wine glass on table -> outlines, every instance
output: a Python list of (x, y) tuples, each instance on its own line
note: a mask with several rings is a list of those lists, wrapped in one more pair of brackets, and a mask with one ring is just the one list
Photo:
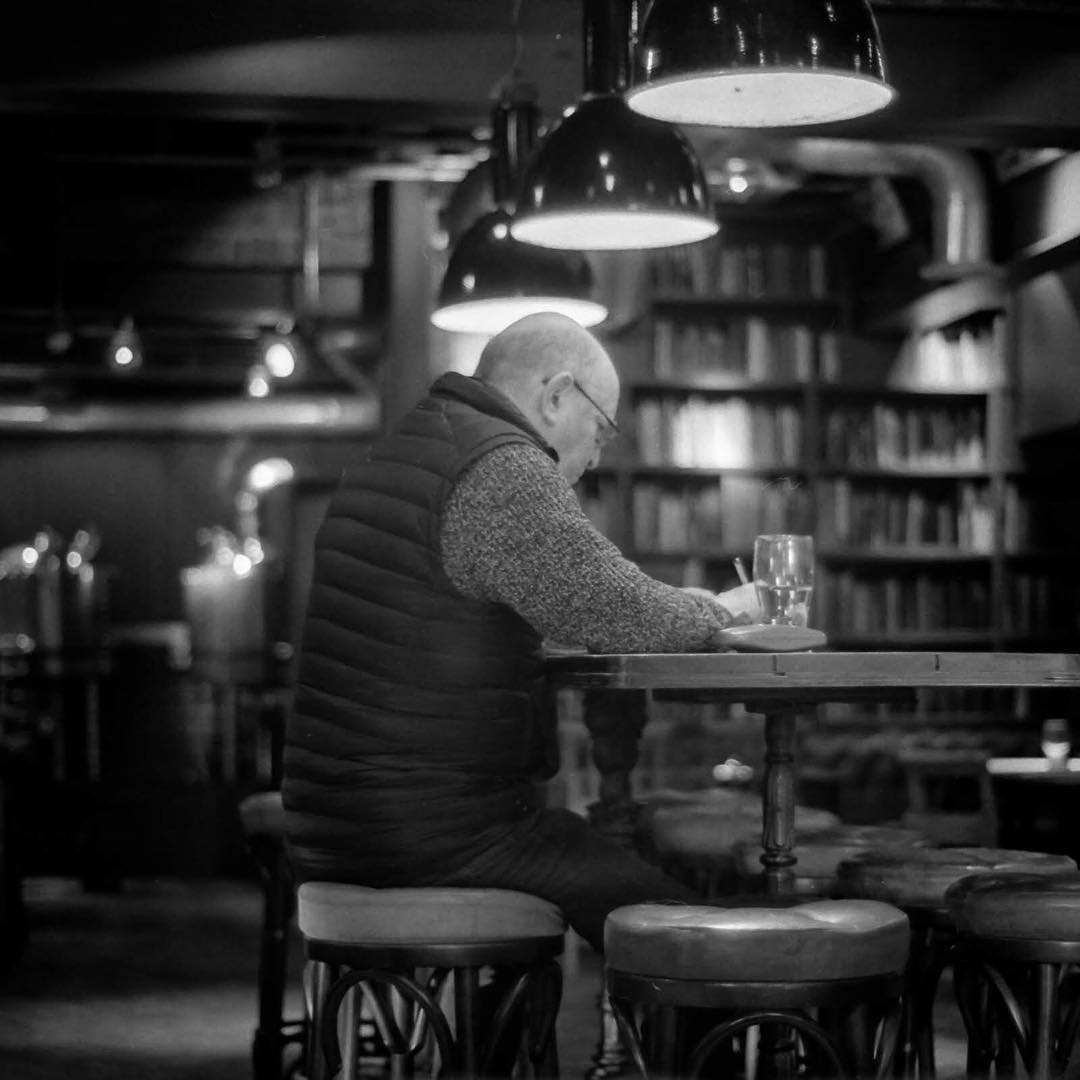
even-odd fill
[(1071, 745), (1069, 726), (1067, 719), (1056, 717), (1045, 719), (1042, 726), (1040, 744), (1043, 753), (1047, 761), (1047, 768), (1052, 771), (1065, 771), (1068, 767), (1068, 761)]
[(762, 621), (767, 624), (807, 627), (810, 600), (814, 583), (814, 552), (813, 539), (810, 535), (786, 534), (758, 535), (754, 543), (753, 579), (762, 611)]

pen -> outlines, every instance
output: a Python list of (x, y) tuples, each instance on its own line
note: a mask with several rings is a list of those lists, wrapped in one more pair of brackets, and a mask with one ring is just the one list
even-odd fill
[(736, 556), (733, 560), (734, 567), (738, 575), (740, 582), (744, 585), (749, 583), (749, 577), (742, 559)]

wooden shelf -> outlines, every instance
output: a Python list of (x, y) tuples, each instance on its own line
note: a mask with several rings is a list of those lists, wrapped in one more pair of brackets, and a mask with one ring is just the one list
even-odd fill
[(920, 563), (925, 564), (989, 563), (993, 557), (993, 553), (967, 550), (953, 546), (937, 545), (909, 546), (894, 546), (877, 545), (870, 547), (818, 548), (817, 557), (822, 560), (836, 562), (872, 564)]
[(841, 307), (840, 299), (835, 297), (789, 296), (784, 295), (768, 296), (742, 296), (722, 294), (698, 294), (665, 292), (653, 295), (652, 302), (653, 311), (678, 311), (683, 313), (690, 311), (714, 315), (729, 313), (734, 314), (757, 313), (793, 319), (807, 318), (817, 322), (823, 318), (836, 317)]
[(807, 384), (796, 382), (752, 381), (744, 377), (718, 373), (714, 375), (702, 375), (694, 377), (637, 379), (627, 385), (627, 389), (631, 395), (646, 394), (690, 394), (752, 396), (750, 395), (798, 397), (806, 394)]
[(1003, 557), (1007, 560), (1018, 562), (1029, 562), (1062, 563), (1076, 559), (1077, 555), (1076, 550), (1063, 549), (1035, 548), (1027, 548), (1016, 550), (1004, 550)]
[[(627, 556), (635, 560), (650, 561), (688, 561), (693, 560), (730, 564), (735, 557), (746, 559), (753, 546), (752, 542), (748, 547), (727, 549), (714, 547), (673, 551), (647, 549), (636, 549)], [(735, 567), (730, 567), (733, 573)]]
[(823, 382), (818, 387), (823, 399), (870, 400), (874, 402), (915, 402), (922, 403), (938, 399), (961, 401), (985, 401), (994, 388), (944, 387), (929, 387), (925, 388), (884, 386), (869, 386)]
[(988, 468), (970, 469), (966, 468), (950, 469), (892, 469), (865, 467), (846, 467), (829, 464), (821, 466), (818, 476), (830, 479), (835, 478), (848, 479), (853, 481), (914, 483), (935, 482), (988, 481), (996, 474)]
[(828, 633), (829, 647), (835, 650), (875, 650), (879, 651), (904, 650), (915, 648), (973, 648), (990, 647), (994, 641), (994, 633), (989, 628), (982, 630), (951, 629), (933, 630), (904, 630), (878, 634), (861, 634), (846, 632)]
[(781, 464), (764, 464), (749, 466), (727, 467), (693, 467), (670, 464), (647, 465), (643, 464), (630, 464), (619, 468), (619, 471), (638, 477), (673, 478), (704, 481), (719, 479), (726, 476), (767, 477), (792, 477), (803, 478), (807, 475), (803, 467)]

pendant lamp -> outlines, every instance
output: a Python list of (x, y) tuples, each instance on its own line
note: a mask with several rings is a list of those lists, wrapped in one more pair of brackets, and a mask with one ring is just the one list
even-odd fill
[(718, 231), (703, 170), (688, 139), (675, 127), (632, 112), (623, 97), (629, 69), (629, 33), (626, 0), (584, 0), (585, 93), (578, 105), (568, 112), (537, 149), (522, 178), (511, 228), (513, 236), (528, 243), (563, 249), (608, 250), (652, 248), (685, 244), (712, 236)]
[(493, 156), (490, 162), (496, 209), (479, 217), (462, 235), (454, 247), (441, 285), (437, 307), (430, 317), (433, 324), (447, 331), (494, 334), (525, 315), (541, 312), (558, 312), (589, 328), (601, 322), (608, 314), (606, 307), (592, 299), (593, 277), (587, 258), (578, 251), (550, 251), (517, 241), (511, 234), (509, 200), (525, 154), (534, 143), (537, 120), (535, 92), (528, 84), (516, 83), (503, 91), (493, 117)]
[(785, 127), (845, 120), (877, 111), (892, 102), (896, 92), (886, 81), (880, 36), (868, 0), (653, 0), (638, 31), (628, 103), (635, 112), (667, 122), (730, 127)]
[(586, 327), (597, 325), (607, 316), (607, 308), (590, 298), (593, 282), (590, 267), (581, 252), (553, 251), (516, 241), (510, 234), (510, 214), (501, 208), (482, 216), (464, 233), (453, 250), (442, 284), (437, 308), (430, 317), (434, 325), (449, 331), (494, 334), (528, 314), (552, 311), (564, 314)]

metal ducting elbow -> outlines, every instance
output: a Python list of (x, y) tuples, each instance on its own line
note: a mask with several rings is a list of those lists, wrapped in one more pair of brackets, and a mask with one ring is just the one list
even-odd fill
[(769, 141), (756, 148), (774, 163), (790, 165), (802, 171), (843, 176), (911, 176), (924, 184), (932, 199), (932, 249), (930, 262), (920, 271), (927, 280), (944, 281), (994, 270), (990, 255), (988, 199), (984, 180), (972, 157), (964, 151), (931, 145), (808, 137)]

